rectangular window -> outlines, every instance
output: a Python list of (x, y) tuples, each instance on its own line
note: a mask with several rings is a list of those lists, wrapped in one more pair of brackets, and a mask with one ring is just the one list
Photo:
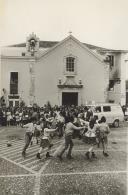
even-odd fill
[(109, 106), (103, 106), (103, 111), (106, 112), (110, 112), (111, 111), (111, 107)]
[(22, 52), (22, 56), (25, 56), (25, 52)]
[(71, 57), (67, 57), (66, 60), (66, 71), (69, 72), (74, 72), (74, 64), (75, 58)]
[(114, 56), (112, 55), (106, 55), (108, 56), (108, 60), (111, 68), (112, 67), (114, 66)]
[(98, 106), (96, 107), (95, 108), (95, 112), (97, 113), (101, 112), (101, 108), (102, 107)]
[(109, 100), (109, 103), (114, 103), (116, 101), (112, 100)]
[(10, 75), (10, 94), (18, 94), (18, 72), (11, 72)]
[(110, 80), (109, 83), (109, 91), (114, 91), (114, 80)]

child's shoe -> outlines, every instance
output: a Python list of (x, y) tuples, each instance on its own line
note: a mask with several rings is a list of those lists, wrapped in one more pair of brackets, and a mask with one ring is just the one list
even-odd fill
[(108, 158), (109, 154), (103, 151), (103, 154), (106, 158), (107, 156)]
[(89, 152), (89, 151), (85, 154), (88, 160), (90, 159)]
[(63, 160), (62, 156), (58, 155), (57, 156), (61, 162)]
[(37, 139), (36, 143), (38, 146), (39, 141)]
[(92, 152), (92, 158), (97, 158), (94, 152)]
[(22, 151), (22, 157), (24, 157), (24, 159), (26, 155), (25, 151)]
[(70, 160), (74, 158), (70, 155), (65, 156), (68, 157), (66, 158)]
[(53, 144), (50, 144), (49, 148), (53, 147)]
[(41, 159), (40, 154), (41, 153), (37, 153), (36, 157), (39, 159)]
[(46, 153), (46, 158), (48, 158), (53, 157), (53, 156), (49, 154), (49, 152)]

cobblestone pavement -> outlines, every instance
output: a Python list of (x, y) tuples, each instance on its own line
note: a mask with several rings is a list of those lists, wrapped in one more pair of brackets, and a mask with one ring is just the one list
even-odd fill
[[(80, 140), (78, 139), (73, 140), (74, 142), (73, 157), (75, 158), (72, 160), (66, 160), (65, 154), (62, 163), (56, 157), (56, 155), (62, 145), (63, 139), (54, 138), (53, 140), (54, 145), (52, 149), (53, 155), (54, 157), (46, 160), (45, 155), (45, 149), (41, 156), (42, 157), (41, 161), (36, 158), (36, 154), (40, 146), (35, 143), (27, 149), (27, 154), (25, 160), (21, 155), (22, 149), (24, 145), (24, 133), (19, 129), (18, 139), (12, 139), (12, 147), (7, 147), (7, 141), (8, 135), (14, 137), (13, 135), (16, 135), (17, 130), (15, 128), (10, 131), (7, 127), (0, 130), (0, 135), (2, 135), (0, 139), (0, 195), (51, 195), (98, 195), (102, 194), (109, 195), (127, 195), (127, 159), (128, 147), (127, 131), (128, 129), (126, 124), (117, 129), (113, 128), (111, 129), (111, 133), (109, 137), (109, 145), (108, 149), (109, 153), (109, 157), (105, 158), (102, 153), (102, 148), (95, 147), (95, 152), (98, 158), (91, 161), (88, 161), (85, 157), (85, 153), (89, 146)], [(4, 132), (6, 136), (4, 136)]]
[[(7, 146), (7, 142), (5, 139), (4, 141), (0, 141), (0, 157), (5, 160), (6, 160), (11, 163), (15, 164), (15, 165), (25, 169), (26, 170), (31, 173), (35, 173), (40, 170), (43, 165), (45, 164), (46, 160), (45, 156), (46, 152), (47, 149), (44, 149), (41, 155), (42, 159), (40, 160), (36, 158), (36, 155), (39, 148), (39, 143), (38, 145), (35, 143), (27, 149), (26, 153), (26, 157), (24, 159), (21, 155), (22, 149), (24, 145), (24, 140), (12, 140), (11, 142), (12, 146), (8, 147)], [(52, 152), (54, 153), (59, 144), (63, 141), (59, 139), (55, 139), (53, 142), (54, 145), (50, 152)]]

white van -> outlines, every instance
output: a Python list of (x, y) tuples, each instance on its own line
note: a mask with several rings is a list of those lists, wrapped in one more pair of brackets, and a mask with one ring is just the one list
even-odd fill
[(124, 121), (124, 116), (121, 106), (118, 104), (105, 103), (101, 104), (89, 105), (87, 107), (91, 108), (93, 112), (94, 117), (96, 117), (96, 119), (100, 120), (102, 116), (105, 116), (106, 117), (106, 121), (109, 125), (113, 125), (115, 127), (119, 127), (119, 123)]

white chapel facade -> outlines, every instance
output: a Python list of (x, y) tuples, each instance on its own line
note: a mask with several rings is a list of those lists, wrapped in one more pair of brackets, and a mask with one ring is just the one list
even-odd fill
[(126, 101), (126, 91), (125, 86), (124, 71), (116, 58), (114, 59), (118, 65), (115, 72), (116, 67), (109, 64), (113, 59), (110, 54), (114, 54), (114, 56), (118, 56), (119, 61), (125, 64), (125, 56), (126, 52), (112, 51), (82, 43), (73, 36), (71, 35), (59, 42), (51, 42), (45, 41), (41, 42), (33, 32), (27, 39), (26, 44), (16, 45), (8, 47), (3, 47), (1, 53), (1, 65), (0, 69), (1, 89), (1, 96), (4, 96), (5, 103), (9, 106), (18, 106), (21, 101), (24, 101), (27, 106), (36, 102), (39, 106), (43, 106), (48, 100), (53, 105), (84, 105), (91, 102), (112, 102), (119, 103), (124, 105)]

